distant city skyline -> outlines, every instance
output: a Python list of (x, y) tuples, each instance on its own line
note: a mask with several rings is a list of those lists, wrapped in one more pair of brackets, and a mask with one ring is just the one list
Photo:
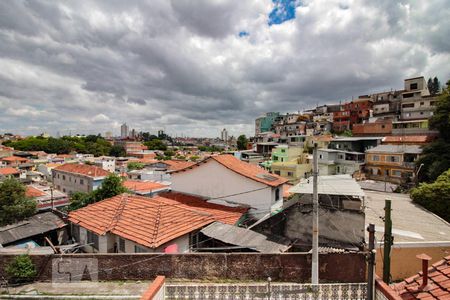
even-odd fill
[(215, 137), (225, 127), (230, 135), (253, 134), (255, 117), (269, 111), (292, 112), (312, 108), (318, 104), (338, 103), (364, 94), (402, 88), (404, 78), (423, 76), (427, 78), (437, 76), (443, 84), (450, 78), (449, 10), (445, 1), (375, 1), (317, 0), (305, 1), (257, 0), (236, 2), (199, 0), (195, 2), (181, 0), (144, 2), (140, 1), (114, 2), (106, 1), (60, 2), (0, 0), (0, 9), (3, 13), (0, 23), (0, 131), (29, 135), (47, 132), (53, 135), (75, 133), (89, 134), (111, 132), (120, 134), (120, 125), (125, 122), (138, 131), (156, 132), (161, 129), (173, 136), (180, 135)]

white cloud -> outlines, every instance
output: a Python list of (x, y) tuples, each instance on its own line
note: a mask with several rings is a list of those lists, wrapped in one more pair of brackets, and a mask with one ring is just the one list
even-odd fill
[[(0, 105), (8, 107), (0, 110), (1, 126), (9, 131), (31, 132), (26, 128), (36, 127), (49, 132), (63, 131), (95, 133), (108, 131), (125, 121), (138, 130), (165, 130), (173, 134), (218, 136), (221, 128), (228, 127), (231, 134), (252, 133), (254, 118), (266, 111), (294, 111), (311, 107), (317, 104), (335, 102), (370, 92), (401, 87), (404, 77), (420, 75), (438, 77), (444, 82), (450, 77), (449, 11), (445, 0), (417, 1), (389, 1), (318, 0), (304, 1), (296, 10), (297, 18), (279, 25), (267, 26), (268, 15), (273, 5), (272, 1), (202, 1), (195, 4), (184, 0), (160, 1), (147, 2), (137, 1), (91, 1), (58, 3), (34, 1), (27, 4), (17, 1), (0, 1), (0, 11), (6, 12), (0, 20)], [(242, 38), (237, 34), (243, 30), (250, 35)]]

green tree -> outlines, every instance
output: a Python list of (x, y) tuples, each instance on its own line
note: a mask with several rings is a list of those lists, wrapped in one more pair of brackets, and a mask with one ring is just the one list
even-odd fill
[(109, 174), (104, 180), (102, 184), (98, 189), (93, 192), (93, 197), (95, 201), (100, 201), (107, 198), (110, 198), (123, 193), (127, 191), (127, 189), (123, 186), (123, 182), (122, 178), (115, 174)]
[(450, 222), (450, 168), (447, 171), (443, 173), (437, 178), (435, 182), (431, 183), (422, 183), (416, 188), (411, 191), (411, 196), (413, 201), (417, 203), (446, 220), (446, 221)]
[(109, 155), (116, 157), (122, 157), (126, 156), (126, 151), (124, 147), (119, 145), (113, 145), (110, 150)]
[(159, 139), (154, 139), (148, 142), (145, 142), (144, 145), (148, 147), (149, 150), (159, 150), (163, 151), (167, 150), (167, 145)]
[(94, 202), (94, 199), (90, 193), (76, 192), (71, 195), (68, 210), (71, 211), (84, 207)]
[(245, 135), (240, 135), (237, 140), (237, 146), (238, 150), (247, 150), (248, 142), (248, 140)]
[(71, 211), (84, 207), (88, 205), (105, 199), (110, 198), (128, 191), (123, 185), (123, 181), (122, 178), (114, 174), (109, 174), (104, 180), (102, 184), (98, 189), (94, 191), (89, 193), (75, 192), (71, 196), (69, 207), (69, 211)]
[(33, 281), (37, 274), (37, 271), (33, 262), (28, 254), (27, 254), (17, 256), (6, 266), (5, 271), (9, 278), (9, 282), (20, 283)]
[(131, 162), (127, 164), (127, 165), (128, 170), (139, 170), (144, 168), (145, 166), (144, 164), (137, 162)]
[(15, 179), (5, 179), (0, 185), (0, 225), (2, 226), (23, 220), (35, 214), (36, 210), (36, 203), (33, 199), (26, 197), (25, 193), (26, 189), (25, 186)]

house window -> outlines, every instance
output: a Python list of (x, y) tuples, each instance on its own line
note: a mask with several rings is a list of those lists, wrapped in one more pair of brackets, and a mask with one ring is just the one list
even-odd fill
[(424, 104), (424, 102), (420, 102), (420, 105), (423, 106)]
[(398, 156), (388, 156), (388, 161), (391, 162), (399, 162), (399, 160), (400, 160)]
[(414, 107), (414, 103), (406, 103), (408, 104), (404, 104), (403, 103), (402, 108), (413, 108)]
[(410, 85), (410, 89), (413, 90), (418, 89), (418, 84), (417, 83), (413, 83), (411, 84)]
[(60, 178), (60, 174), (58, 174), (57, 176), (58, 180)]
[(321, 153), (319, 156), (319, 159), (323, 159), (323, 155)]
[(125, 240), (121, 238), (119, 238), (119, 251), (121, 252), (125, 252)]
[(401, 177), (401, 171), (399, 170), (392, 170), (391, 172), (392, 176), (399, 177)]
[(340, 166), (338, 166), (336, 167), (337, 173), (340, 173), (340, 169), (341, 171)]
[(380, 159), (379, 155), (372, 155), (372, 160), (375, 161), (380, 161)]
[(414, 93), (410, 93), (406, 94), (403, 94), (403, 98), (412, 98), (414, 95)]
[(84, 180), (82, 179), (80, 179), (80, 185), (84, 185)]
[(279, 175), (280, 175), (280, 171), (279, 170), (275, 170), (274, 173), (274, 174)]
[(146, 248), (138, 246), (139, 245), (135, 245), (135, 247), (134, 245), (135, 253), (147, 253), (148, 251)]
[(293, 177), (293, 172), (287, 172), (288, 177)]
[(90, 231), (87, 231), (87, 242), (89, 245), (90, 243), (92, 247), (98, 250), (99, 248), (99, 240), (98, 235)]
[(63, 181), (64, 180), (66, 179), (64, 174), (62, 177)]

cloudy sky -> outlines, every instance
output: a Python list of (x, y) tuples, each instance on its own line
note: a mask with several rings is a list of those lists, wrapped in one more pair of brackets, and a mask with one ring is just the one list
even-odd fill
[(37, 1), (1, 0), (0, 5), (0, 132), (9, 131), (23, 134), (52, 133), (103, 133), (110, 130), (117, 134), (121, 123), (126, 121), (132, 128), (154, 132), (161, 128), (174, 135), (218, 137), (220, 128), (226, 127), (232, 135), (253, 133), (255, 117), (267, 111), (297, 111), (378, 91), (403, 88), (403, 78), (419, 76), (437, 76), (443, 82), (450, 78), (450, 6), (448, 0), (410, 1), (376, 0), (307, 0), (303, 1), (259, 0), (173, 0)]

